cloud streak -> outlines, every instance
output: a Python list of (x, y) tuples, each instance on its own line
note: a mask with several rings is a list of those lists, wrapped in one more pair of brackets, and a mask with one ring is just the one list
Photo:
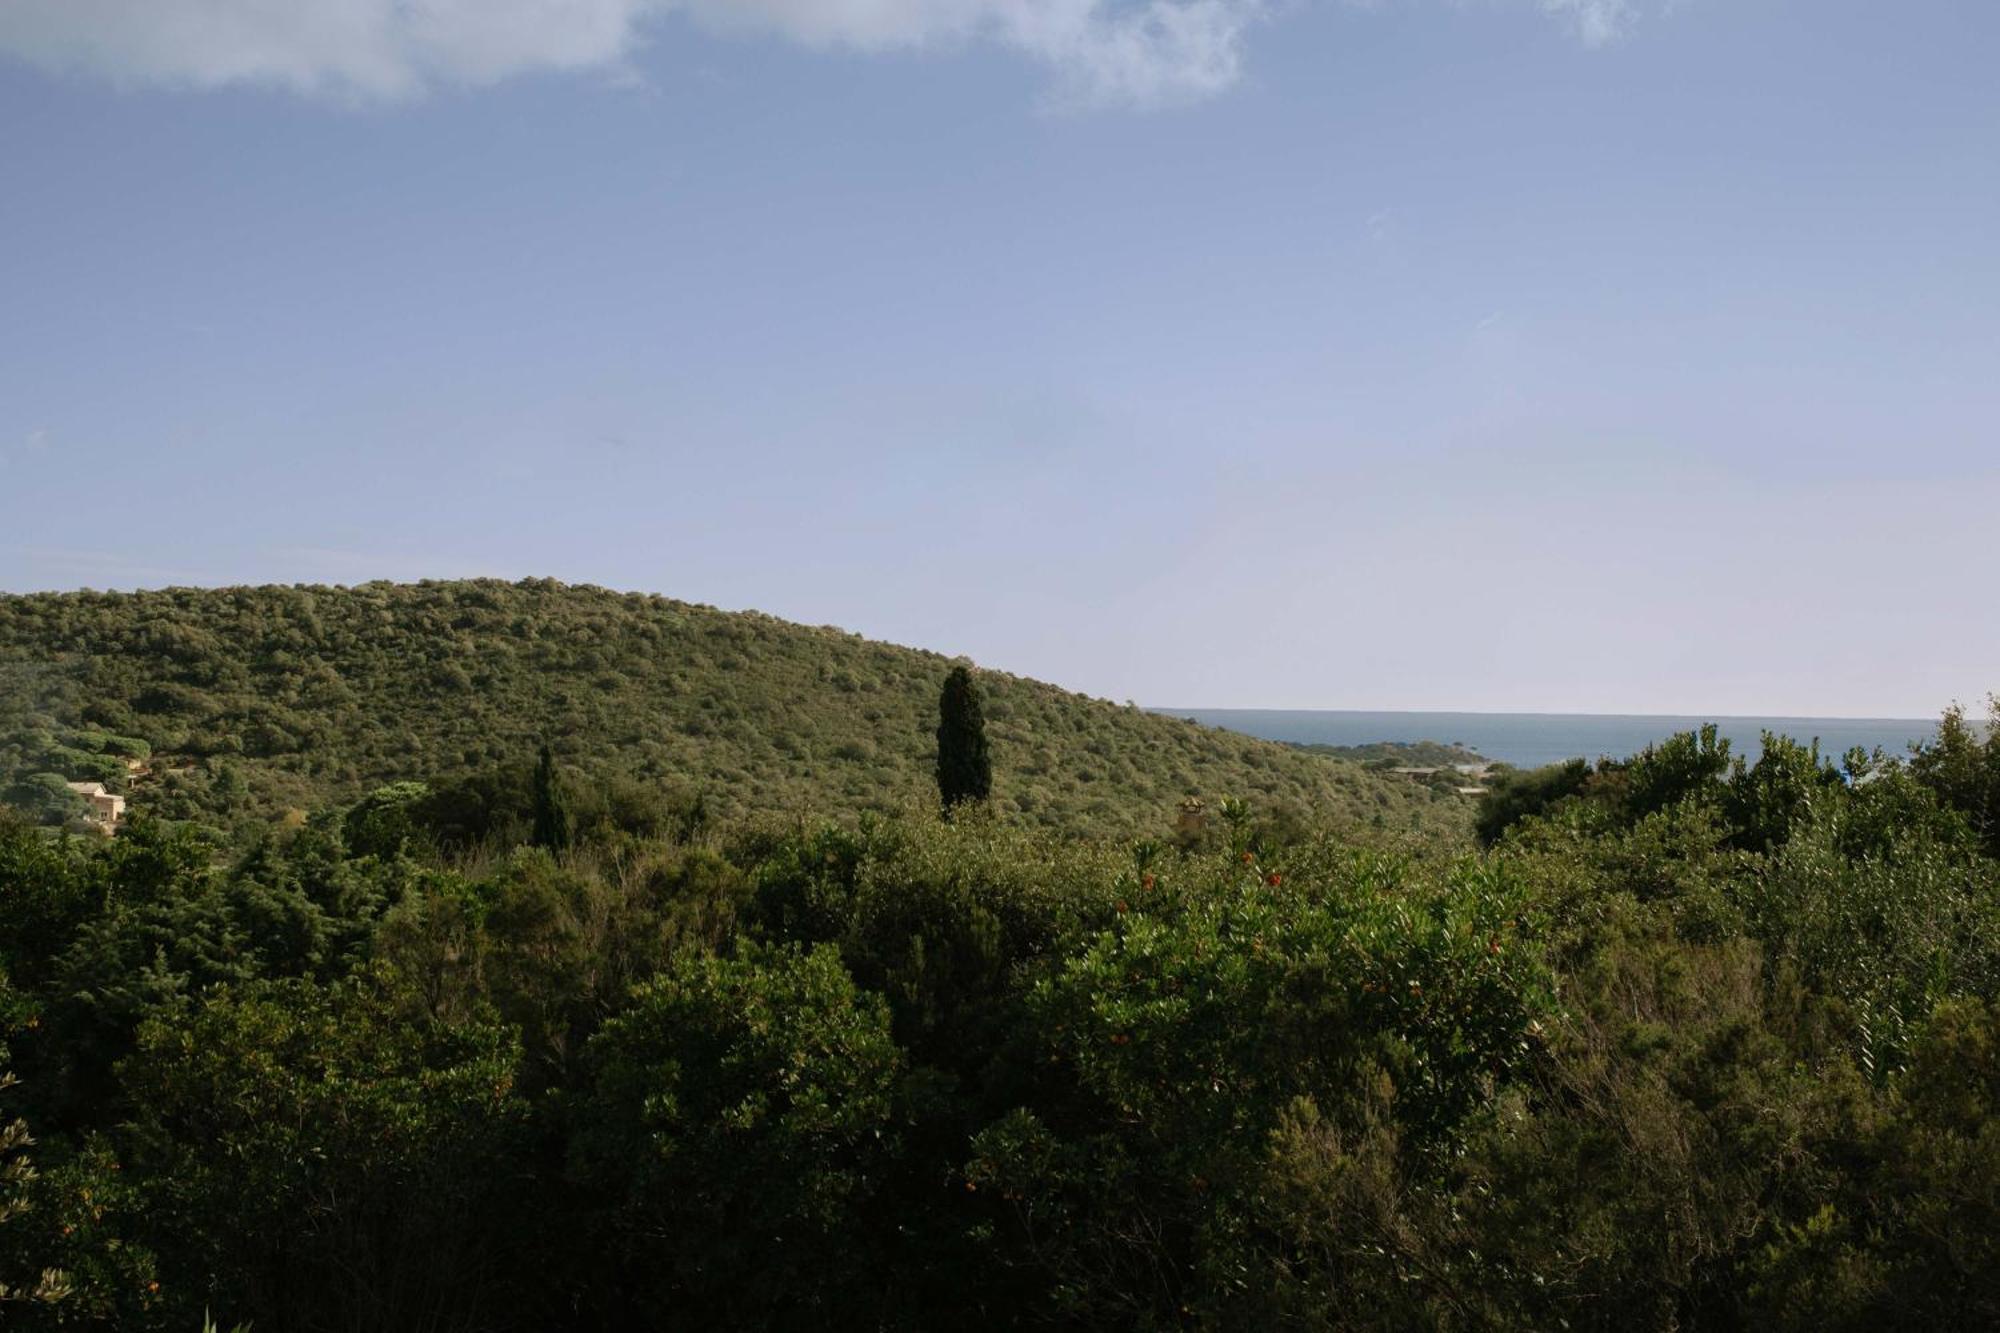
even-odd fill
[(1238, 79), (1245, 33), (1264, 14), (1261, 0), (9, 0), (0, 7), (0, 49), (45, 68), (94, 74), (124, 85), (209, 89), (248, 84), (347, 101), (394, 101), (442, 87), (479, 87), (533, 72), (617, 71), (641, 49), (651, 29), (676, 16), (719, 31), (765, 32), (813, 46), (868, 51), (931, 49), (992, 42), (1047, 66), (1065, 100), (1147, 106), (1209, 97)]
[[(0, 3), (0, 51), (49, 69), (90, 74), (124, 85), (194, 89), (254, 86), (345, 102), (394, 102), (440, 88), (480, 87), (531, 73), (621, 72), (665, 22), (676, 18), (714, 31), (773, 35), (810, 46), (872, 52), (953, 49), (988, 43), (1029, 59), (1050, 71), (1059, 101), (1074, 105), (1158, 106), (1208, 98), (1232, 86), (1242, 74), (1246, 36), (1281, 0), (5, 0)], [(1531, 0), (1592, 46), (1612, 41), (1628, 29), (1642, 0)]]
[(1573, 28), (1580, 40), (1590, 47), (1602, 46), (1622, 38), (1637, 20), (1638, 12), (1634, 0), (1539, 0), (1540, 7), (1546, 13)]

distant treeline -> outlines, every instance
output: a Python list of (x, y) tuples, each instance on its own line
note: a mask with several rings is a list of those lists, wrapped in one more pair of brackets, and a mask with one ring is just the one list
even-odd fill
[(1314, 754), (1381, 767), (1430, 767), (1445, 768), (1463, 765), (1487, 765), (1493, 761), (1461, 744), (1423, 740), (1414, 742), (1379, 742), (1361, 745), (1337, 745), (1321, 743), (1293, 743), (1293, 748)]

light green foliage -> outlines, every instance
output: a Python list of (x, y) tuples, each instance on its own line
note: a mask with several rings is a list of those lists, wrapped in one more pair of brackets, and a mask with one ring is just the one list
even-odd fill
[[(136, 811), (221, 825), (350, 802), (385, 784), (419, 779), (438, 787), (510, 766), (524, 779), (542, 736), (559, 739), (574, 804), (620, 780), (701, 791), (707, 818), (898, 811), (932, 802), (939, 681), (951, 664), (939, 656), (749, 614), (545, 580), (0, 596), (0, 785), (49, 766), (37, 756), (60, 736), (101, 731), (144, 741), (155, 752), (130, 791)], [(997, 813), (1067, 834), (1159, 832), (1184, 796), (1247, 795), (1266, 811), (1293, 808), (1321, 823), (1363, 827), (1379, 813), (1392, 830), (1459, 828), (1464, 806), (1335, 760), (1090, 699), (999, 672), (980, 672)]]

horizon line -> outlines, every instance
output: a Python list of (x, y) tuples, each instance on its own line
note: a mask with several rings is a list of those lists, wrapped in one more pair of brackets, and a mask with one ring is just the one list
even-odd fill
[[(1798, 721), (1920, 723), (1936, 726), (1939, 716), (1915, 717), (1880, 714), (1721, 713), (1689, 712), (1614, 712), (1532, 709), (1362, 708), (1249, 706), (1161, 706), (1143, 704), (1144, 711), (1175, 715), (1239, 713), (1312, 713), (1360, 716), (1387, 714), (1425, 716), (1552, 718), (1619, 718), (1678, 721)], [(1967, 713), (1969, 720), (1989, 721), (1987, 716)]]

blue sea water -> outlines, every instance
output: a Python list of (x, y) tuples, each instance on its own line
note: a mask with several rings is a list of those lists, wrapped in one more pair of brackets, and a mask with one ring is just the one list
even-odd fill
[(1894, 756), (1906, 756), (1912, 744), (1931, 740), (1936, 732), (1935, 720), (1772, 717), (1696, 717), (1628, 715), (1159, 708), (1154, 711), (1273, 740), (1338, 745), (1428, 741), (1463, 744), (1488, 758), (1531, 768), (1572, 758), (1627, 757), (1671, 735), (1714, 721), (1735, 752), (1753, 760), (1760, 752), (1764, 730), (1806, 742), (1818, 739), (1822, 753), (1837, 758), (1851, 748), (1881, 749)]

